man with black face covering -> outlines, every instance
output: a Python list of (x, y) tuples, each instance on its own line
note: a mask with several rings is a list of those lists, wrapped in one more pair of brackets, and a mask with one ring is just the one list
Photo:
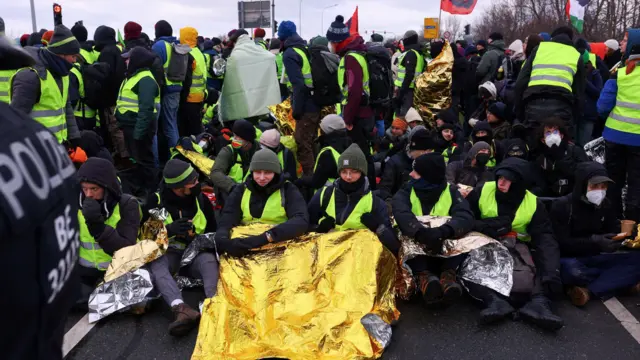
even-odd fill
[[(146, 221), (149, 209), (164, 208), (170, 214), (164, 222), (169, 240), (169, 248), (164, 255), (150, 264), (154, 284), (174, 313), (175, 319), (169, 326), (169, 333), (173, 336), (183, 336), (196, 326), (201, 315), (185, 303), (172, 274), (178, 272), (182, 255), (187, 245), (198, 235), (215, 232), (217, 227), (212, 204), (206, 197), (201, 194), (201, 185), (198, 181), (198, 173), (186, 162), (176, 159), (170, 159), (163, 170), (163, 180), (160, 185), (160, 191), (148, 197), (143, 215)], [(190, 265), (185, 269), (191, 277), (202, 279), (204, 286), (205, 297), (210, 298), (216, 294), (218, 277), (218, 265), (215, 255), (207, 251), (199, 253)]]
[(504, 146), (503, 142), (493, 140), (493, 131), (489, 123), (485, 121), (479, 121), (474, 127), (471, 134), (472, 141), (466, 142), (464, 146), (463, 157), (466, 157), (466, 155), (477, 142), (482, 141), (490, 145), (490, 158), (486, 165), (487, 168), (492, 169), (496, 167), (504, 157)]
[(560, 278), (560, 251), (554, 236), (551, 221), (543, 203), (527, 190), (528, 163), (521, 159), (513, 157), (504, 160), (496, 169), (497, 182), (488, 182), (474, 189), (467, 197), (476, 219), (474, 230), (501, 241), (509, 250), (514, 260), (514, 284), (511, 291), (510, 299), (505, 299), (494, 291), (482, 286), (468, 283), (469, 294), (482, 302), (485, 308), (481, 313), (480, 321), (486, 324), (500, 321), (516, 312), (508, 300), (515, 306), (527, 301), (525, 305), (519, 309), (519, 314), (523, 319), (548, 330), (559, 330), (563, 325), (563, 321), (551, 311), (549, 297), (561, 294), (563, 290)]
[[(394, 99), (394, 106), (397, 117), (404, 118), (409, 108), (413, 107), (413, 97), (415, 86), (415, 81), (420, 74), (425, 70), (425, 61), (419, 50), (420, 46), (418, 43), (418, 36), (415, 31), (411, 30), (406, 32), (402, 40), (404, 46), (405, 52), (397, 58), (398, 76), (394, 83), (395, 88)], [(438, 44), (434, 42), (432, 49)]]
[[(414, 238), (418, 243), (426, 245), (428, 251), (434, 255), (441, 253), (444, 240), (458, 238), (464, 235), (472, 229), (474, 221), (473, 216), (468, 204), (458, 191), (456, 186), (448, 184), (445, 179), (445, 165), (443, 156), (435, 153), (428, 153), (417, 158), (413, 163), (412, 180), (393, 197), (392, 204), (394, 217), (403, 234)], [(409, 260), (408, 264), (416, 275), (418, 287), (426, 304), (431, 305), (443, 302), (450, 303), (462, 296), (462, 288), (457, 282), (456, 271), (466, 257), (462, 255), (449, 258), (440, 258), (433, 256), (422, 256)], [(416, 218), (423, 215), (442, 216), (451, 216), (451, 220), (444, 225), (436, 228), (425, 228)]]
[[(471, 149), (466, 155), (465, 159), (451, 162), (447, 165), (446, 174), (447, 181), (452, 184), (465, 185), (472, 188), (487, 181), (492, 181), (494, 177), (493, 171), (486, 166), (490, 159), (490, 145), (483, 141), (479, 141), (474, 144)], [(460, 189), (462, 195), (466, 197), (471, 189), (468, 190), (464, 189)]]

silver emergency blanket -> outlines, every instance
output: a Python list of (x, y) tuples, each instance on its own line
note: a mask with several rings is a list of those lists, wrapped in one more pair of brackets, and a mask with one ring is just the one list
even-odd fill
[[(410, 259), (423, 255), (446, 258), (468, 253), (467, 258), (458, 270), (458, 276), (465, 281), (473, 282), (491, 289), (505, 296), (509, 296), (513, 283), (513, 260), (507, 248), (498, 241), (478, 232), (470, 232), (462, 238), (453, 240), (449, 239), (444, 241), (443, 248), (438, 255), (426, 251), (423, 245), (415, 242), (412, 238), (403, 235), (399, 236), (402, 244), (400, 253), (402, 264), (403, 279), (402, 284), (404, 290), (398, 289), (401, 297), (408, 298), (415, 287), (413, 277), (410, 268), (406, 263)], [(448, 222), (452, 218), (448, 217), (422, 216), (416, 218), (427, 227), (438, 227)]]
[(386, 322), (378, 315), (373, 313), (369, 313), (362, 317), (360, 321), (368, 333), (379, 342), (383, 349), (386, 349), (391, 341), (392, 333), (392, 329), (391, 325)]
[(605, 163), (605, 141), (603, 137), (600, 137), (589, 142), (585, 144), (584, 149), (588, 157), (593, 161), (603, 164)]
[(89, 301), (89, 322), (93, 323), (117, 311), (124, 310), (134, 305), (144, 302), (147, 296), (153, 288), (150, 273), (145, 269), (140, 268), (131, 272), (126, 273), (112, 281), (100, 284), (91, 295)]
[(180, 267), (184, 267), (192, 263), (196, 256), (204, 250), (215, 250), (215, 233), (209, 233), (207, 234), (199, 235), (195, 237), (193, 241), (188, 245), (183, 253), (181, 260)]

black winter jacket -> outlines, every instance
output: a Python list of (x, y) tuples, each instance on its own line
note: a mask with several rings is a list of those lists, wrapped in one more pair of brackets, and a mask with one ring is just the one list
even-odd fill
[(575, 171), (578, 164), (589, 160), (582, 148), (571, 143), (568, 143), (565, 137), (562, 142), (559, 149), (554, 152), (545, 145), (540, 147), (540, 153), (535, 160), (537, 167), (537, 171), (541, 174), (537, 177), (544, 180), (544, 186), (539, 196), (553, 197), (557, 197), (566, 195), (572, 192), (574, 188)]
[(413, 160), (407, 155), (406, 151), (401, 152), (396, 154), (389, 159), (385, 164), (383, 173), (377, 189), (379, 197), (384, 200), (392, 198), (394, 194), (403, 187), (410, 178), (409, 174), (411, 173)]
[(474, 187), (478, 185), (481, 185), (486, 182), (494, 180), (494, 173), (492, 170), (485, 167), (473, 167), (471, 164), (471, 160), (468, 156), (467, 159), (450, 162), (447, 166), (446, 175), (447, 182), (454, 184), (461, 184)]
[[(305, 187), (311, 189), (318, 189), (325, 186), (327, 180), (331, 178), (336, 179), (338, 176), (338, 172), (337, 163), (330, 151), (326, 151), (317, 158), (317, 165), (312, 176), (307, 176), (300, 178), (296, 184), (301, 187)], [(351, 145), (351, 139), (347, 134), (346, 130), (339, 130), (319, 137), (318, 141), (321, 145), (321, 149), (325, 147), (329, 146), (341, 154)]]
[(116, 46), (115, 33), (115, 29), (105, 26), (99, 26), (96, 30), (94, 36), (95, 50), (101, 52), (96, 62), (103, 62), (109, 65), (110, 71), (107, 82), (103, 86), (104, 95), (103, 96), (105, 104), (110, 107), (115, 106), (120, 86), (125, 77), (126, 66), (124, 60), (121, 56), (121, 50)]

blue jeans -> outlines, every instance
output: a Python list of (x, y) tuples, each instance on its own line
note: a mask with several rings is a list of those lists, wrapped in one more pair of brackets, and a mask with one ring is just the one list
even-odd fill
[(162, 126), (163, 132), (167, 145), (171, 148), (177, 145), (179, 138), (178, 127), (177, 123), (178, 119), (178, 110), (180, 99), (180, 92), (176, 92), (174, 93), (167, 93), (162, 97), (161, 102), (160, 119)]
[(604, 254), (589, 257), (577, 258), (561, 258), (561, 272), (562, 280), (564, 285), (586, 287), (592, 293), (601, 298), (608, 298), (614, 295), (616, 291), (631, 287), (640, 282), (640, 252), (635, 252)]
[(594, 121), (581, 121), (576, 125), (575, 130), (575, 140), (576, 144), (582, 147), (587, 143), (592, 140), (593, 140), (592, 135), (595, 124)]

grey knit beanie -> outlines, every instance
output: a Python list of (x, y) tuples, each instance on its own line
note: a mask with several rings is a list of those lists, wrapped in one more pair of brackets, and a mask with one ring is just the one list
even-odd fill
[(78, 41), (69, 29), (63, 25), (56, 25), (54, 31), (53, 35), (47, 47), (50, 52), (59, 55), (74, 55), (79, 54), (80, 50), (80, 44)]
[(198, 176), (197, 172), (193, 168), (191, 165), (184, 161), (177, 159), (170, 159), (166, 164), (163, 171), (163, 175), (164, 181), (168, 188), (176, 189), (177, 188), (181, 188), (188, 184), (193, 183)]
[(361, 172), (366, 176), (367, 175), (368, 165), (365, 155), (357, 144), (353, 144), (340, 155), (338, 162), (338, 171), (346, 168), (351, 169), (357, 170)]
[(254, 154), (251, 160), (250, 167), (250, 171), (264, 170), (265, 171), (271, 171), (277, 174), (281, 174), (282, 171), (280, 162), (277, 155), (269, 149), (261, 149)]
[(346, 128), (345, 123), (342, 117), (338, 115), (334, 114), (329, 114), (322, 119), (319, 125), (321, 129), (325, 134), (329, 134), (333, 132), (338, 130), (342, 130)]
[(467, 155), (467, 159), (474, 159), (480, 150), (489, 150), (491, 149), (489, 144), (483, 141), (479, 141), (474, 144), (469, 151)]

